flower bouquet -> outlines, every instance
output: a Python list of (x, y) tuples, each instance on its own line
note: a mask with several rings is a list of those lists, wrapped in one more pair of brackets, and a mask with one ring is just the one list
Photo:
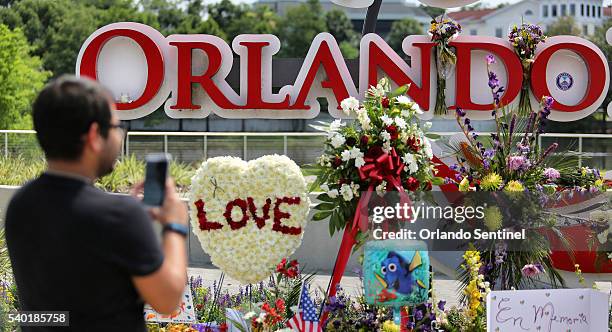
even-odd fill
[(432, 42), (436, 43), (436, 62), (438, 78), (437, 79), (437, 93), (435, 111), (435, 115), (443, 115), (447, 114), (447, 108), (445, 100), (446, 79), (450, 74), (456, 62), (456, 56), (453, 48), (449, 46), (449, 43), (456, 38), (461, 31), (461, 25), (457, 22), (449, 18), (445, 18), (438, 21), (435, 19), (431, 21), (429, 32)]
[(546, 38), (540, 26), (529, 24), (523, 24), (519, 27), (515, 25), (508, 34), (509, 41), (513, 46), (517, 55), (521, 61), (523, 69), (523, 79), (518, 110), (519, 115), (527, 116), (532, 112), (529, 89), (532, 65), (534, 61), (536, 48), (539, 43), (545, 42)]
[[(539, 148), (539, 135), (543, 133), (554, 101), (551, 97), (543, 97), (538, 111), (530, 110), (526, 118), (519, 117), (517, 113), (499, 105), (499, 96), (502, 90), (496, 75), (488, 69), (489, 83), (493, 96), (495, 108), (492, 113), (496, 125), (495, 132), (488, 137), (477, 134), (464, 110), (456, 109), (456, 118), (464, 138), (453, 146), (457, 153), (457, 164), (451, 165), (451, 169), (456, 171), (455, 178), (446, 178), (445, 182), (455, 184), (462, 192), (479, 191), (504, 192), (515, 196), (510, 196), (509, 204), (513, 208), (508, 213), (523, 226), (527, 228), (529, 241), (522, 244), (524, 250), (510, 253), (505, 242), (497, 242), (487, 247), (479, 248), (483, 262), (481, 274), (486, 275), (493, 288), (496, 284), (502, 289), (519, 288), (533, 283), (534, 279), (546, 275), (553, 285), (563, 285), (563, 280), (553, 268), (550, 258), (551, 247), (547, 238), (541, 233), (543, 229), (552, 232), (563, 239), (555, 218), (542, 213), (542, 207), (551, 205), (576, 193), (591, 193), (595, 194), (604, 189), (604, 183), (598, 171), (594, 169), (575, 167), (576, 159), (567, 153), (560, 157), (552, 154), (558, 147), (557, 142), (544, 149)], [(504, 211), (500, 211), (498, 207), (489, 205), (484, 225), (492, 230), (518, 226), (508, 224), (507, 219), (503, 219)], [(489, 65), (495, 62), (494, 56), (490, 55), (485, 59)], [(539, 200), (528, 199), (527, 196), (538, 197)], [(466, 284), (469, 275), (464, 273)], [(522, 218), (515, 218), (519, 213)]]
[[(313, 215), (313, 220), (330, 219), (329, 226), (330, 234), (346, 228), (350, 218), (354, 216), (353, 226), (359, 226), (362, 234), (367, 230), (367, 218), (359, 219), (360, 213), (356, 213), (359, 204), (367, 204), (370, 195), (374, 192), (382, 194), (387, 191), (397, 191), (401, 193), (420, 190), (431, 190), (432, 186), (442, 184), (443, 179), (435, 177), (432, 147), (427, 137), (435, 138), (425, 132), (432, 126), (429, 122), (421, 126), (416, 116), (422, 113), (417, 104), (405, 95), (410, 86), (403, 86), (394, 91), (390, 91), (388, 79), (383, 78), (376, 86), (369, 89), (363, 104), (353, 97), (349, 97), (341, 102), (342, 110), (348, 115), (356, 115), (356, 120), (349, 124), (336, 120), (328, 126), (314, 126), (328, 133), (324, 151), (317, 164), (312, 166), (312, 173), (318, 176), (310, 189), (323, 191), (318, 197), (319, 203), (313, 208), (319, 211)], [(360, 197), (362, 191), (366, 197)]]

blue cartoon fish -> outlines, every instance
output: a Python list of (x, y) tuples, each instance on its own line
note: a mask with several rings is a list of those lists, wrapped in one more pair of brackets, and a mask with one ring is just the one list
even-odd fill
[(416, 280), (412, 272), (418, 267), (422, 265), (421, 257), (418, 251), (417, 251), (409, 264), (401, 255), (394, 251), (390, 251), (387, 256), (387, 257), (381, 264), (381, 269), (382, 279), (377, 273), (376, 276), (384, 287), (389, 289), (393, 289), (397, 292), (403, 294), (410, 294), (412, 291), (415, 284), (423, 288), (427, 288), (420, 280)]

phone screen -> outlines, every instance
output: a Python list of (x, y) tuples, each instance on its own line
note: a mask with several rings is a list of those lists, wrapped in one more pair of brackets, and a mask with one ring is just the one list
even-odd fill
[(168, 158), (164, 155), (150, 155), (152, 156), (147, 156), (145, 181), (144, 186), (144, 192), (143, 203), (152, 206), (162, 206), (165, 194), (165, 185), (168, 167)]

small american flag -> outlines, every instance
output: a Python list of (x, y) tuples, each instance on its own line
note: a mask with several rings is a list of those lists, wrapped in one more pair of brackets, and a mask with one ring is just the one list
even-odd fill
[(301, 332), (322, 332), (322, 329), (319, 325), (318, 318), (315, 306), (308, 294), (308, 290), (305, 283), (302, 286), (298, 311), (287, 323), (287, 326), (294, 331)]

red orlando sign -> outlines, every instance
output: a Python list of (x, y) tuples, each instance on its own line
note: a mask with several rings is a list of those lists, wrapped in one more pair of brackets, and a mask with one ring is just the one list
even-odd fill
[[(78, 57), (76, 69), (77, 75), (90, 77), (101, 82), (115, 94), (121, 119), (135, 119), (146, 115), (163, 106), (166, 113), (172, 118), (204, 118), (212, 112), (226, 118), (315, 118), (321, 109), (317, 98), (327, 98), (330, 115), (339, 118), (346, 117), (339, 109), (340, 102), (350, 96), (363, 97), (369, 87), (386, 75), (395, 86), (411, 84), (408, 94), (424, 110), (423, 119), (432, 118), (437, 90), (434, 45), (427, 36), (407, 36), (402, 43), (403, 52), (411, 58), (409, 66), (379, 35), (369, 34), (362, 38), (360, 47), (358, 87), (354, 82), (336, 41), (328, 32), (315, 36), (293, 84), (284, 86), (275, 94), (272, 90), (272, 59), (281, 47), (279, 39), (272, 35), (238, 35), (230, 45), (214, 35), (173, 35), (165, 37), (151, 27), (136, 23), (114, 23), (97, 30), (83, 44)], [(609, 68), (604, 54), (591, 42), (575, 36), (550, 37), (538, 50), (530, 77), (532, 105), (545, 95), (553, 96), (555, 101), (550, 119), (558, 121), (573, 121), (589, 115), (602, 104), (609, 86)], [(450, 43), (456, 48), (457, 63), (451, 76), (447, 79), (446, 102), (451, 108), (460, 107), (468, 111), (473, 119), (488, 119), (493, 105), (487, 86), (485, 56), (492, 53), (498, 60), (494, 68), (506, 90), (501, 100), (504, 105), (516, 105), (523, 81), (522, 66), (511, 45), (500, 38), (476, 36), (463, 36)], [(236, 53), (240, 60), (240, 87), (238, 93), (226, 82)]]

